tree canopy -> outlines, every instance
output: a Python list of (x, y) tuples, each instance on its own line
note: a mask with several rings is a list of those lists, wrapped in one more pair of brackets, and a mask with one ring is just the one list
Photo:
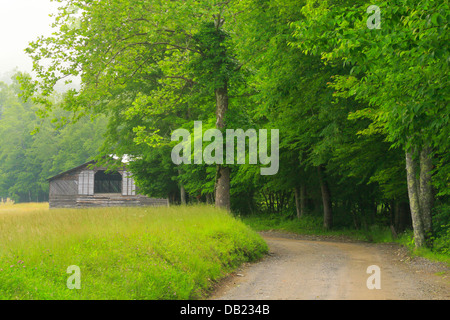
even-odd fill
[(24, 102), (20, 99), (21, 89), (16, 79), (10, 86), (0, 82), (0, 198), (23, 202), (36, 202), (48, 200), (48, 178), (59, 173), (70, 169), (96, 157), (99, 149), (103, 142), (103, 136), (106, 130), (106, 117), (100, 116), (92, 119), (84, 117), (74, 124), (67, 120), (71, 117), (70, 113), (61, 108), (56, 95), (53, 96), (54, 108), (45, 119), (39, 116), (39, 106), (31, 102)]
[[(321, 214), (324, 228), (330, 229), (337, 225), (364, 228), (372, 224), (392, 225), (399, 233), (410, 225), (414, 230), (416, 246), (429, 246), (437, 232), (443, 233), (449, 224), (449, 139), (448, 72), (449, 63), (448, 2), (433, 0), (389, 0), (377, 5), (379, 24), (373, 24), (373, 12), (366, 1), (266, 0), (223, 1), (217, 0), (158, 1), (116, 0), (60, 0), (61, 7), (55, 19), (56, 34), (32, 42), (27, 50), (34, 63), (35, 79), (24, 75), (20, 78), (21, 94), (42, 117), (51, 114), (74, 122), (87, 116), (101, 116), (106, 123), (105, 136), (97, 155), (113, 154), (133, 156), (132, 170), (141, 189), (151, 196), (167, 196), (173, 202), (205, 201), (241, 213), (264, 211), (301, 218), (306, 214)], [(260, 164), (177, 165), (172, 162), (170, 151), (177, 142), (171, 141), (171, 132), (182, 127), (193, 133), (194, 121), (202, 121), (204, 129), (279, 129), (280, 164), (276, 176), (260, 176)], [(81, 78), (81, 88), (69, 90), (58, 103), (54, 103), (53, 88), (59, 81), (66, 81), (75, 76)]]

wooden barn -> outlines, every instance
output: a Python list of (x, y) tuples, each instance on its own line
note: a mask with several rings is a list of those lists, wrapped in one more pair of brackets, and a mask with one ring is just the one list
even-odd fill
[(107, 167), (97, 166), (95, 161), (91, 161), (59, 174), (48, 179), (49, 183), (49, 208), (72, 208), (95, 207), (118, 206), (169, 206), (168, 199), (164, 199), (150, 198), (137, 192), (134, 181), (125, 165), (117, 171), (106, 171)]

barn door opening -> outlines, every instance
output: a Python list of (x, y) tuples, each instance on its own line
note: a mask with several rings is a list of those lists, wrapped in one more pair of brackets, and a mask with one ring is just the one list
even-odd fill
[(107, 172), (103, 170), (100, 170), (95, 173), (94, 182), (94, 193), (122, 193), (122, 175), (118, 172)]

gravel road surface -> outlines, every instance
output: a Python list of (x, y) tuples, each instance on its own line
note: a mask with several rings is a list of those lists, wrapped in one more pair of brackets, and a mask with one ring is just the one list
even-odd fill
[[(297, 300), (313, 300), (317, 299), (332, 300), (428, 300), (433, 299), (446, 300), (450, 299), (450, 269), (444, 265), (421, 258), (410, 258), (405, 249), (396, 244), (374, 244), (329, 237), (301, 236), (277, 232), (261, 232), (269, 247), (270, 253), (259, 262), (246, 264), (218, 284), (210, 298), (221, 300), (278, 300), (282, 299)], [(368, 266), (379, 266), (379, 279), (380, 288), (369, 289), (367, 283), (369, 277), (375, 278), (374, 272), (368, 273)], [(373, 279), (368, 284), (376, 284)]]

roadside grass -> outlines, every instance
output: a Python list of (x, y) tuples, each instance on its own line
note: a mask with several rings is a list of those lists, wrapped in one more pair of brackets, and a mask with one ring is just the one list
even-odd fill
[(360, 230), (348, 229), (339, 229), (325, 230), (323, 227), (323, 222), (322, 218), (311, 215), (305, 215), (300, 219), (288, 217), (281, 215), (255, 214), (241, 217), (242, 221), (256, 231), (263, 231), (276, 230), (290, 232), (298, 234), (309, 235), (345, 236), (352, 238), (352, 239), (366, 241), (367, 239), (367, 234)]
[[(208, 206), (194, 206), (151, 208), (52, 209), (44, 208), (32, 210), (30, 204), (26, 211), (0, 207), (0, 299), (49, 299), (54, 300), (77, 299), (150, 299), (200, 299), (206, 296), (212, 284), (244, 262), (256, 260), (269, 250), (263, 239), (246, 225), (224, 211)], [(81, 273), (81, 289), (68, 289), (67, 282), (72, 273), (67, 273), (67, 268), (72, 265), (79, 266)]]
[(450, 269), (450, 255), (446, 253), (436, 252), (429, 248), (423, 248), (417, 249), (415, 248), (413, 232), (410, 230), (403, 233), (396, 239), (394, 241), (408, 248), (409, 251), (412, 256), (416, 256), (425, 258), (430, 260), (445, 263)]
[(412, 256), (418, 256), (426, 258), (433, 261), (443, 262), (450, 267), (450, 255), (444, 253), (436, 252), (426, 248), (418, 250), (414, 247), (413, 232), (409, 230), (401, 234), (395, 239), (393, 237), (389, 227), (377, 226), (379, 225), (368, 226), (366, 230), (361, 229), (357, 230), (343, 227), (337, 227), (327, 231), (323, 227), (323, 218), (312, 215), (306, 215), (300, 219), (280, 215), (256, 214), (240, 217), (242, 221), (256, 231), (262, 231), (275, 230), (295, 233), (305, 235), (318, 235), (342, 237), (347, 237), (351, 239), (376, 243), (390, 243), (395, 242), (407, 248)]

